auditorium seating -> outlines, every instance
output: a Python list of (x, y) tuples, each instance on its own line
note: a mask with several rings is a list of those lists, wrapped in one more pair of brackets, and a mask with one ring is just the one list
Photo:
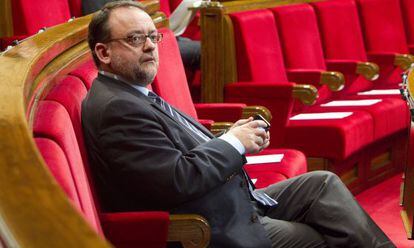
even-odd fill
[(77, 16), (81, 12), (80, 5), (77, 1), (45, 0), (38, 1), (16, 0), (12, 0), (11, 4), (13, 23), (13, 37), (0, 37), (0, 50), (3, 50), (15, 40), (21, 40), (37, 33), (41, 28), (46, 28), (67, 22), (72, 17), (71, 8)]
[(33, 130), (38, 146), (55, 177), (75, 205), (90, 223), (97, 232), (102, 233), (101, 224), (105, 235), (110, 241), (118, 247), (163, 247), (167, 239), (168, 227), (170, 221), (168, 212), (141, 212), (107, 213), (99, 210), (99, 206), (95, 206), (94, 201), (96, 197), (92, 195), (90, 176), (81, 127), (80, 116), (80, 109), (81, 103), (87, 91), (85, 83), (78, 77), (68, 75), (59, 81), (39, 104), (33, 126)]
[[(361, 62), (367, 62), (371, 59), (378, 58), (374, 61), (379, 62), (379, 68), (380, 75), (379, 80), (372, 82), (367, 81), (367, 79), (360, 77), (350, 79), (355, 82), (351, 85), (350, 93), (354, 93), (358, 91), (373, 89), (397, 89), (400, 76), (398, 73), (402, 71), (396, 64), (395, 57), (391, 56), (389, 60), (377, 60), (380, 56), (384, 57), (385, 55), (376, 54), (378, 55), (368, 57), (364, 41), (361, 24), (357, 9), (356, 2), (352, 0), (334, 0), (330, 1), (322, 1), (312, 3), (317, 14), (325, 55), (328, 60), (347, 59), (357, 60)], [(335, 18), (340, 18), (347, 21), (339, 22), (334, 22)], [(381, 95), (382, 98), (387, 97), (396, 97), (391, 95)], [(388, 78), (394, 74), (394, 78)], [(407, 66), (400, 63), (400, 66)], [(373, 71), (372, 65), (370, 65)]]
[[(287, 64), (287, 68), (297, 70), (305, 69), (324, 70), (329, 67), (330, 61), (325, 62), (316, 16), (311, 6), (307, 4), (296, 4), (273, 8), (272, 10), (275, 15), (277, 25), (281, 35), (281, 41), (284, 47), (285, 60)], [(340, 111), (350, 111), (359, 110), (368, 112), (373, 117), (374, 123), (374, 139), (380, 139), (399, 132), (408, 128), (409, 122), (408, 118), (409, 114), (406, 106), (406, 102), (401, 99), (383, 99), (379, 97), (373, 98), (380, 102), (367, 106), (352, 106), (352, 101), (357, 101), (365, 99), (365, 96), (359, 96), (355, 97), (350, 91), (346, 94), (328, 97), (322, 103), (328, 104), (332, 101), (339, 100), (346, 100), (351, 101), (349, 105), (341, 106), (325, 106), (320, 104), (311, 107), (306, 111), (313, 112)], [(345, 89), (350, 86), (360, 82), (351, 80), (353, 79), (348, 77), (350, 75), (355, 78), (356, 71), (346, 71), (346, 66), (358, 63), (358, 60), (343, 60), (337, 59), (334, 63), (336, 68), (346, 75)]]
[[(229, 121), (234, 122), (243, 117), (243, 109), (246, 104), (217, 104), (211, 103), (194, 105), (191, 98), (178, 48), (174, 35), (169, 29), (159, 29), (163, 34), (163, 39), (159, 46), (160, 65), (157, 76), (152, 85), (153, 90), (160, 96), (175, 107), (198, 120), (201, 109), (202, 114), (201, 119), (211, 119), (215, 121)], [(258, 188), (266, 187), (270, 184), (304, 173), (307, 169), (305, 156), (300, 151), (289, 149), (266, 149), (258, 155), (284, 154), (281, 162), (276, 163), (258, 164), (250, 164), (245, 167), (250, 177), (257, 180), (255, 184)], [(249, 111), (244, 117), (253, 116), (254, 112)], [(257, 107), (258, 111), (261, 108)]]
[[(358, 14), (355, 2), (349, 0), (318, 2), (311, 4), (316, 11), (323, 48), (322, 52), (327, 60), (373, 61), (380, 65), (380, 81), (368, 81), (368, 74), (354, 76), (357, 82), (346, 86), (346, 91), (334, 93), (322, 90), (329, 87), (319, 84), (320, 73), (314, 73), (311, 82), (315, 87), (298, 85), (292, 78), (304, 83), (306, 77), (295, 77), (285, 71), (292, 61), (287, 62), (280, 59), (288, 45), (302, 45), (293, 42), (264, 46), (264, 38), (276, 34), (269, 26), (251, 25), (250, 30), (261, 33), (259, 38), (247, 34), (241, 22), (246, 17), (240, 10), (270, 9), (279, 4), (275, 1), (257, 0), (252, 2), (248, 1), (216, 4), (201, 8), (201, 29), (203, 42), (203, 98), (206, 102), (227, 101), (243, 103), (229, 105), (222, 103), (220, 113), (209, 104), (190, 104), (191, 99), (178, 88), (177, 107), (194, 116), (210, 127), (217, 122), (239, 119), (245, 105), (266, 105), (272, 112), (272, 145), (279, 146), (289, 144), (297, 150), (279, 149), (288, 152), (277, 168), (274, 164), (245, 166), (259, 188), (304, 172), (304, 166), (290, 166), (296, 163), (303, 165), (307, 162), (310, 169), (324, 169), (336, 172), (354, 193), (373, 185), (396, 172), (402, 171), (406, 157), (407, 128), (403, 111), (391, 111), (384, 114), (362, 110), (336, 108), (335, 112), (353, 112), (350, 116), (336, 120), (295, 120), (294, 115), (321, 110), (315, 107), (293, 108), (302, 104), (297, 98), (310, 103), (315, 100), (317, 87), (320, 94), (319, 103), (338, 96), (355, 99), (376, 98), (380, 96), (356, 96), (363, 90), (395, 88), (402, 70), (411, 64), (411, 58), (405, 55), (412, 47), (399, 43), (390, 48), (378, 48), (374, 41), (381, 41), (382, 45), (395, 41), (366, 35), (392, 32), (401, 28), (396, 0), (358, 0)], [(96, 73), (85, 42), (86, 29), (89, 19), (87, 17), (56, 27), (38, 35), (0, 55), (0, 132), (3, 137), (0, 152), (0, 186), (8, 189), (0, 194), (1, 218), (6, 224), (2, 226), (20, 243), (41, 247), (55, 247), (63, 242), (69, 246), (109, 247), (102, 237), (106, 237), (118, 247), (164, 247), (166, 240), (183, 240), (182, 232), (173, 231), (187, 227), (188, 222), (163, 212), (105, 213), (99, 208), (90, 179), (79, 118), (79, 103), (91, 85)], [(208, 242), (208, 227), (201, 217), (191, 218), (190, 225), (198, 223), (201, 233), (189, 228), (191, 238), (184, 241), (195, 241)], [(358, 70), (357, 62), (346, 68), (330, 63), (313, 70), (342, 68), (347, 83), (352, 72)], [(405, 32), (404, 37), (412, 44), (410, 28), (414, 24), (409, 14), (403, 12)], [(69, 9), (69, 17), (74, 16), (81, 3), (77, 0), (59, 4)], [(324, 62), (321, 57), (302, 56), (301, 66), (308, 69), (312, 58)], [(163, 90), (156, 81), (154, 90), (168, 100), (174, 102)], [(169, 76), (165, 82), (185, 81), (182, 75)], [(401, 0), (403, 11), (410, 11), (411, 0)], [(336, 25), (334, 19), (342, 15), (347, 22)], [(403, 107), (381, 95), (387, 105)], [(376, 72), (372, 65), (366, 64), (362, 71)], [(262, 19), (274, 17), (270, 10), (265, 10)], [(388, 35), (401, 42), (403, 38), (400, 33)], [(251, 42), (252, 47), (243, 52), (241, 46)], [(279, 50), (259, 50), (271, 46), (279, 46)], [(7, 246), (11, 242), (0, 238), (0, 245)], [(335, 29), (351, 32), (355, 36), (347, 36)], [(384, 21), (388, 20), (392, 16), (392, 29)], [(389, 117), (388, 121), (379, 122), (380, 117)], [(264, 153), (272, 153), (279, 148), (271, 148)], [(270, 54), (278, 55), (279, 59), (266, 57)], [(274, 73), (262, 73), (270, 67)], [(19, 5), (18, 1), (12, 0), (12, 5)], [(368, 24), (376, 26), (368, 31)], [(336, 37), (327, 37), (334, 32)], [(301, 51), (293, 48), (292, 53)], [(373, 17), (380, 12), (382, 16)], [(363, 35), (366, 43), (361, 42)], [(61, 22), (67, 22), (66, 16)]]
[[(355, 192), (372, 184), (400, 170), (404, 160), (405, 133), (409, 126), (406, 103), (399, 99), (384, 99), (380, 98), (374, 106), (356, 107), (327, 107), (319, 105), (334, 100), (374, 100), (369, 96), (359, 96), (352, 94), (369, 88), (354, 88), (354, 92), (340, 94), (329, 92), (327, 86), (318, 84), (321, 80), (321, 72), (332, 67), (339, 69), (344, 73), (345, 79), (356, 74), (359, 60), (337, 61), (326, 63), (319, 35), (317, 20), (310, 5), (287, 5), (274, 8), (276, 4), (260, 1), (250, 4), (245, 2), (239, 6), (235, 3), (223, 3), (222, 12), (217, 11), (218, 6), (200, 10), (205, 21), (201, 29), (209, 34), (225, 34), (216, 41), (206, 41), (205, 54), (208, 58), (204, 60), (203, 74), (210, 73), (203, 83), (204, 95), (207, 101), (221, 100), (225, 102), (243, 102), (247, 104), (258, 104), (268, 107), (274, 116), (279, 115), (279, 120), (288, 120), (283, 123), (274, 125), (278, 133), (272, 143), (281, 146), (293, 148), (303, 151), (307, 157), (309, 169), (329, 169), (339, 174), (346, 182), (351, 177), (350, 188)], [(283, 93), (280, 87), (277, 91), (268, 87), (266, 91), (259, 91), (258, 81), (275, 84), (279, 81), (286, 85), (287, 80), (312, 83), (319, 89), (320, 97), (316, 105), (300, 109), (295, 106), (294, 111), (283, 112), (284, 108), (272, 106), (272, 102), (282, 102), (269, 94)], [(348, 118), (359, 120), (347, 122), (347, 118), (334, 120), (330, 119), (296, 120), (292, 114), (321, 114), (329, 112), (353, 112)], [(379, 167), (373, 165), (386, 156), (390, 159)], [(248, 88), (251, 80), (257, 82), (244, 93), (235, 87)], [(358, 76), (370, 78), (369, 70), (362, 70)], [(285, 99), (282, 103), (286, 104), (290, 101)], [(372, 132), (370, 137), (366, 136), (367, 132)], [(310, 11), (312, 18), (307, 20)], [(228, 49), (219, 50), (220, 46)], [(285, 13), (278, 14), (279, 9)], [(394, 157), (390, 154), (401, 154)], [(346, 83), (345, 88), (350, 87)]]

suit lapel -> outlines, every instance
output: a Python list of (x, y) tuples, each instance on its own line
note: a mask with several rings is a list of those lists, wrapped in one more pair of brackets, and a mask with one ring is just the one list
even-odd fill
[[(162, 107), (150, 100), (148, 96), (144, 95), (143, 93), (136, 89), (126, 83), (114, 79), (98, 73), (98, 77), (100, 81), (107, 82), (116, 87), (125, 90), (143, 100), (149, 104), (154, 108), (181, 126), (182, 124), (175, 118), (174, 118), (168, 113)], [(189, 122), (199, 129), (202, 132), (207, 136), (211, 138), (215, 137), (211, 132), (202, 125), (186, 114), (178, 110), (174, 107), (170, 105), (176, 111)], [(190, 133), (186, 128), (183, 129)], [(193, 134), (190, 135), (193, 136)]]

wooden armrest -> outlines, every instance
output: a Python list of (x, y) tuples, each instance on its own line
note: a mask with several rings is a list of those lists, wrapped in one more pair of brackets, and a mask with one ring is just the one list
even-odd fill
[(370, 62), (358, 62), (356, 72), (357, 74), (361, 75), (368, 80), (373, 81), (379, 78), (379, 67), (377, 64)]
[(145, 10), (148, 14), (152, 15), (151, 14), (155, 13), (155, 12), (160, 10), (160, 4), (159, 0), (145, 0), (140, 2), (143, 3), (145, 7)]
[(320, 84), (325, 85), (327, 85), (330, 90), (335, 91), (341, 91), (344, 86), (345, 80), (344, 76), (341, 72), (331, 71), (325, 71), (321, 73)]
[(413, 65), (414, 61), (414, 56), (410, 54), (396, 54), (395, 57), (394, 61), (394, 65), (399, 67), (404, 70), (406, 70), (410, 68)]
[(318, 90), (313, 86), (312, 85), (296, 84), (295, 86), (294, 84), (292, 95), (293, 93), (293, 97), (299, 100), (305, 105), (313, 105), (318, 97)]
[(259, 114), (261, 115), (269, 122), (271, 121), (272, 117), (270, 110), (263, 106), (247, 106), (243, 108), (242, 114), (242, 118), (247, 118), (251, 116), (256, 116), (254, 115)]
[(210, 227), (206, 219), (198, 215), (189, 214), (187, 215), (183, 215), (170, 215), (170, 223), (169, 227), (167, 241), (179, 241), (184, 248), (191, 248), (195, 247), (202, 248), (207, 247), (210, 241), (211, 232), (210, 231)]
[(211, 132), (216, 135), (220, 133), (220, 132), (224, 132), (230, 128), (233, 124), (233, 122), (214, 122), (211, 126)]

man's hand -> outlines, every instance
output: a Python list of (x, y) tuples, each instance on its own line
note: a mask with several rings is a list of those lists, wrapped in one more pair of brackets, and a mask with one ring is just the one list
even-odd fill
[(270, 137), (269, 132), (267, 132), (263, 129), (267, 126), (265, 122), (258, 120), (253, 120), (253, 117), (249, 117), (248, 119), (243, 119), (238, 121), (230, 128), (228, 132), (238, 138), (245, 148), (247, 153), (253, 154), (259, 152), (265, 148), (269, 146), (269, 139)]

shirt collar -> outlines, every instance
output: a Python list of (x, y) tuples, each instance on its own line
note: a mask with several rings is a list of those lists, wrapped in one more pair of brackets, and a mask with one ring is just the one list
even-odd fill
[(114, 79), (125, 83), (131, 86), (142, 93), (143, 94), (147, 96), (148, 96), (149, 91), (150, 90), (145, 87), (137, 85), (133, 83), (132, 83), (124, 78), (118, 75), (106, 71), (100, 70), (99, 72), (100, 74)]

